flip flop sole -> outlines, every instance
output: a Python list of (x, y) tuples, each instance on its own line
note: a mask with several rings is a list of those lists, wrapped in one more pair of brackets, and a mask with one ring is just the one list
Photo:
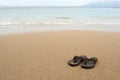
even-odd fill
[(81, 67), (84, 68), (88, 69), (93, 68), (95, 67), (98, 59), (95, 57), (91, 57), (93, 58), (90, 58), (85, 61), (81, 64)]
[(91, 69), (89, 68), (94, 68), (96, 66), (94, 65), (81, 65), (82, 68)]
[(70, 66), (76, 66), (80, 64), (80, 61), (79, 60), (75, 62), (73, 61), (75, 60), (69, 60), (68, 63)]

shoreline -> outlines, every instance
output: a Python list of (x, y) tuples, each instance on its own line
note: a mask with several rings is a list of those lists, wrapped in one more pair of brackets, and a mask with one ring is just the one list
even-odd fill
[(94, 32), (107, 33), (120, 33), (120, 31), (104, 31), (90, 30), (44, 30), (42, 31), (32, 31), (24, 32), (12, 33), (4, 34), (0, 34), (0, 38), (2, 36), (7, 36), (16, 35), (20, 35), (29, 34), (34, 33), (32, 34), (37, 33), (41, 33), (54, 32), (59, 32), (72, 31), (83, 31), (87, 32), (85, 31), (90, 32)]

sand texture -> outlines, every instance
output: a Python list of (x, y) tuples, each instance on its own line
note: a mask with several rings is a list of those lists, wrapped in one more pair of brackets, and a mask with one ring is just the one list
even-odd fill
[[(0, 36), (0, 80), (120, 80), (120, 33), (118, 32), (106, 32), (86, 31), (55, 31), (51, 32), (38, 32), (32, 33), (18, 34), (12, 35)], [(89, 57), (98, 57), (98, 62), (94, 69), (84, 69), (79, 66), (75, 67), (70, 67), (67, 63), (67, 61), (76, 55), (85, 55)]]

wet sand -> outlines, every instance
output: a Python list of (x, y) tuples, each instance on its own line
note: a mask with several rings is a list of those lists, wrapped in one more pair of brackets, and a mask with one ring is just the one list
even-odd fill
[[(86, 31), (54, 31), (52, 32), (35, 32), (31, 33), (19, 34), (10, 35), (0, 36), (0, 80), (120, 80), (120, 32), (106, 32)], [(70, 67), (67, 63), (67, 61), (71, 58), (76, 55), (85, 55), (89, 57), (98, 57), (98, 62), (94, 69), (84, 69), (79, 66), (75, 67)]]

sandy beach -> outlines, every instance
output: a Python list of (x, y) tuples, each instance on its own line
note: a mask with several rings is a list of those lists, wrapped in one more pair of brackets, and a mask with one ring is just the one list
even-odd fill
[[(21, 34), (17, 34), (0, 36), (0, 80), (120, 80), (120, 32), (106, 32), (86, 31), (74, 31), (70, 30), (72, 31), (61, 31), (41, 32), (37, 32)], [(98, 57), (98, 62), (94, 69), (84, 69), (80, 67), (82, 66), (70, 67), (67, 63), (67, 61), (76, 55), (85, 55), (89, 57)]]

